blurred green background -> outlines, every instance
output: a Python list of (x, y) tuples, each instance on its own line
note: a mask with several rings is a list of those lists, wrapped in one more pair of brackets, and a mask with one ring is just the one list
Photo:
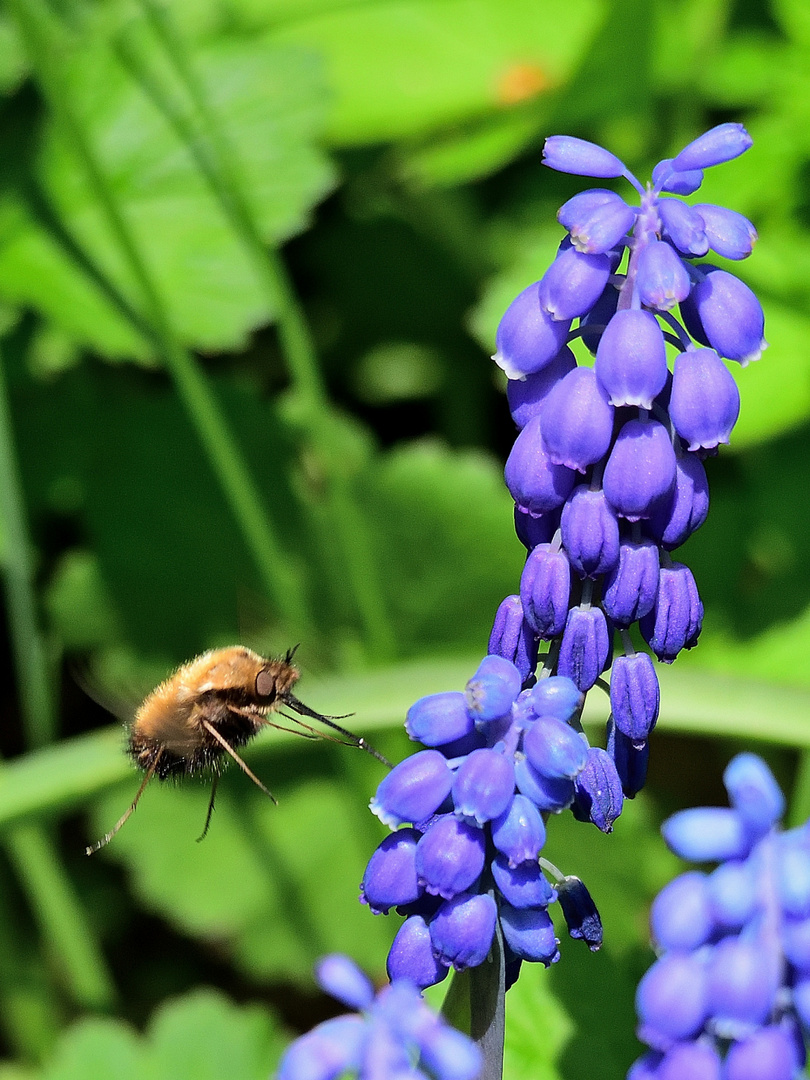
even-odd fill
[[(744, 405), (732, 445), (709, 464), (713, 511), (685, 550), (707, 605), (701, 645), (662, 673), (663, 705), (648, 787), (606, 837), (564, 815), (551, 823), (548, 856), (587, 881), (606, 921), (606, 947), (595, 956), (561, 932), (563, 960), (553, 971), (526, 969), (508, 999), (507, 1076), (621, 1078), (635, 1055), (633, 986), (650, 961), (645, 906), (678, 865), (662, 848), (656, 827), (674, 807), (723, 799), (719, 776), (733, 750), (756, 743), (792, 795), (795, 820), (810, 814), (810, 576), (810, 316), (810, 8), (801, 0), (3, 0), (0, 17), (0, 549), (5, 578), (0, 706), (0, 1079), (267, 1077), (285, 1041), (334, 1009), (312, 986), (311, 962), (326, 950), (345, 949), (380, 980), (396, 917), (374, 918), (355, 901), (366, 859), (384, 831), (365, 809), (381, 767), (357, 751), (268, 733), (246, 757), (280, 801), (276, 809), (240, 774), (225, 777), (208, 839), (196, 846), (208, 795), (205, 784), (150, 786), (132, 821), (99, 856), (83, 853), (126, 809), (138, 782), (123, 753), (122, 719), (166, 671), (208, 647), (240, 641), (272, 655), (300, 641), (301, 698), (326, 713), (356, 712), (351, 724), (395, 760), (408, 751), (400, 726), (407, 706), (423, 693), (462, 687), (482, 656), (497, 603), (517, 586), (522, 560), (501, 469), (514, 434), (492, 353), (496, 323), (513, 295), (543, 274), (561, 237), (555, 209), (588, 181), (544, 170), (539, 154), (546, 135), (567, 132), (605, 144), (642, 177), (706, 128), (729, 119), (746, 123), (756, 143), (744, 158), (709, 172), (699, 196), (748, 214), (762, 237), (750, 262), (734, 268), (762, 295), (771, 350), (737, 375)], [(588, 714), (596, 740), (608, 707), (595, 699)]]

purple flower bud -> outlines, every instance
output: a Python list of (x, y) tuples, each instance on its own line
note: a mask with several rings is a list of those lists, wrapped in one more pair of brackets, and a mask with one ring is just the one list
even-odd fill
[(602, 601), (605, 612), (618, 626), (626, 627), (651, 611), (654, 605), (658, 589), (659, 557), (657, 546), (647, 539), (636, 543), (625, 541), (620, 544), (618, 564), (608, 575), (605, 581)]
[(744, 820), (748, 828), (757, 835), (764, 835), (781, 819), (785, 811), (785, 801), (784, 796), (771, 771), (761, 758), (751, 753), (742, 753), (735, 756), (727, 767), (723, 775), (723, 781), (729, 796), (730, 804)]
[(515, 867), (511, 866), (504, 854), (499, 854), (490, 865), (495, 883), (507, 903), (517, 908), (546, 907), (556, 898), (556, 894), (545, 877), (536, 859), (532, 862), (522, 862)]
[(623, 806), (623, 795), (621, 779), (610, 755), (600, 747), (590, 747), (585, 768), (575, 780), (575, 800), (572, 808), (574, 815), (578, 820), (591, 822), (604, 833), (613, 832), (613, 823), (621, 814)]
[(418, 882), (415, 863), (416, 847), (422, 835), (415, 829), (410, 828), (398, 830), (388, 835), (378, 846), (369, 861), (361, 885), (361, 902), (367, 904), (374, 914), (387, 914), (390, 908), (412, 903), (418, 899), (423, 891)]
[(557, 221), (570, 232), (577, 229), (580, 222), (589, 218), (593, 212), (602, 206), (624, 204), (624, 200), (615, 192), (609, 189), (601, 188), (592, 188), (577, 193), (560, 207), (557, 214)]
[(672, 851), (682, 858), (693, 862), (722, 861), (746, 857), (751, 847), (751, 840), (739, 815), (734, 810), (724, 807), (701, 807), (687, 809), (674, 814), (663, 823), (661, 831), (665, 841)]
[(541, 416), (534, 416), (518, 435), (506, 462), (505, 471), (506, 485), (519, 508), (531, 513), (543, 514), (562, 506), (576, 482), (576, 473), (563, 465), (553, 463), (545, 448), (540, 426)]
[(601, 946), (603, 938), (602, 922), (595, 904), (587, 888), (577, 876), (569, 875), (557, 884), (559, 902), (568, 927), (570, 936), (574, 939), (585, 941), (591, 951), (598, 951)]
[(485, 859), (485, 843), (482, 831), (460, 820), (451, 813), (440, 817), (421, 838), (417, 845), (415, 862), (418, 879), (428, 893), (450, 899), (471, 887), (477, 880), (483, 868)]
[(649, 756), (649, 743), (645, 743), (642, 747), (635, 746), (630, 739), (616, 728), (615, 722), (611, 719), (608, 724), (608, 734), (607, 751), (613, 760), (622, 784), (622, 789), (626, 798), (633, 798), (645, 786)]
[(412, 755), (401, 762), (381, 781), (370, 803), (370, 810), (392, 829), (406, 823), (417, 823), (424, 820), (434, 813), (449, 794), (452, 786), (453, 775), (443, 755), (435, 750), (425, 750)]
[(453, 784), (452, 794), (457, 816), (480, 826), (503, 813), (510, 804), (515, 788), (514, 768), (512, 759), (495, 749), (483, 748), (471, 752), (460, 765)]
[(421, 698), (411, 706), (406, 716), (405, 727), (410, 738), (429, 747), (441, 746), (471, 734), (474, 729), (474, 720), (468, 711), (464, 694), (456, 691), (451, 691), (429, 695)]
[(495, 848), (506, 857), (509, 866), (513, 867), (528, 861), (537, 861), (538, 855), (545, 843), (546, 835), (545, 824), (536, 807), (527, 797), (521, 794), (515, 794), (507, 810), (492, 821), (492, 837)]
[(559, 509), (543, 514), (532, 514), (516, 505), (514, 511), (515, 531), (520, 542), (530, 551), (539, 544), (550, 543), (559, 527), (560, 514)]
[(650, 919), (652, 936), (658, 950), (693, 951), (708, 941), (715, 929), (709, 900), (706, 875), (695, 871), (682, 874), (667, 884), (654, 899), (651, 909)]
[(552, 779), (537, 772), (524, 755), (518, 755), (515, 760), (515, 771), (516, 781), (519, 792), (531, 800), (540, 811), (559, 812), (567, 808), (572, 804), (575, 794), (573, 781), (566, 779)]
[(786, 833), (781, 836), (775, 854), (774, 876), (777, 896), (785, 915), (795, 918), (804, 918), (810, 916), (810, 853), (805, 841), (794, 833)]
[(665, 241), (653, 240), (644, 247), (639, 255), (636, 285), (641, 303), (660, 311), (669, 311), (689, 295), (691, 283), (688, 273), (681, 259), (670, 244)]
[(707, 967), (707, 1003), (711, 1014), (721, 1031), (725, 1027), (732, 1031), (734, 1023), (755, 1026), (764, 1023), (771, 1013), (777, 988), (764, 974), (761, 952), (754, 941), (731, 937), (718, 942), (712, 950)]
[(752, 290), (738, 278), (727, 272), (704, 264), (700, 269), (707, 276), (694, 286), (689, 296), (681, 305), (681, 313), (691, 336), (703, 344), (712, 347), (722, 357), (737, 361), (743, 366), (758, 359), (767, 345), (764, 339), (764, 315), (760, 304)]
[(740, 155), (752, 146), (753, 141), (743, 125), (736, 123), (725, 123), (714, 127), (691, 142), (673, 159), (672, 166), (674, 170), (680, 172), (705, 168), (732, 160)]
[(366, 1026), (361, 1016), (349, 1015), (336, 1017), (321, 1024), (289, 1045), (282, 1056), (276, 1075), (276, 1080), (325, 1080), (358, 1070), (366, 1038)]
[(691, 194), (700, 187), (704, 178), (703, 170), (694, 170), (683, 172), (677, 172), (672, 169), (672, 158), (661, 160), (654, 168), (652, 175), (653, 187), (658, 191), (663, 191), (682, 196)]
[(572, 246), (561, 249), (554, 261), (539, 282), (538, 295), (542, 309), (554, 320), (569, 325), (571, 319), (585, 314), (596, 302), (607, 284), (611, 271), (610, 259), (604, 254), (583, 254)]
[(335, 953), (323, 957), (315, 963), (315, 979), (325, 992), (349, 1008), (360, 1010), (368, 1008), (374, 1001), (374, 989), (368, 977), (346, 956)]
[(676, 249), (691, 257), (701, 257), (709, 251), (709, 242), (705, 232), (703, 219), (693, 208), (677, 199), (665, 199), (658, 199), (656, 206), (663, 226), (664, 236), (672, 242)]
[(619, 528), (618, 519), (600, 489), (592, 490), (586, 485), (581, 485), (576, 488), (563, 507), (561, 519), (561, 532), (563, 545), (573, 568), (584, 577), (596, 577), (608, 572), (618, 563), (619, 549)]
[[(435, 1075), (440, 1080), (475, 1080), (480, 1076), (483, 1064), (481, 1051), (469, 1037), (443, 1023), (436, 1022), (431, 1015), (431, 1023), (425, 1026), (425, 1030), (420, 1042), (421, 1059), (431, 1075)], [(410, 1078), (414, 1073), (409, 1069), (405, 1075)]]
[(610, 700), (612, 712), (617, 728), (637, 746), (643, 745), (656, 723), (659, 711), (660, 693), (658, 681), (652, 661), (648, 654), (642, 652), (615, 658), (612, 667), (610, 685)]
[[(720, 1055), (714, 1045), (698, 1042), (680, 1042), (672, 1046), (654, 1072), (655, 1080), (721, 1080), (722, 1066)], [(629, 1075), (627, 1080), (634, 1080)]]
[(562, 379), (547, 396), (543, 416), (542, 438), (549, 460), (559, 467), (564, 466), (584, 473), (588, 466), (598, 461), (607, 453), (613, 433), (613, 411), (605, 391), (598, 382), (593, 369), (578, 367)]
[(509, 947), (516, 956), (525, 960), (543, 963), (547, 967), (561, 959), (552, 921), (545, 908), (518, 908), (503, 903), (500, 908), (500, 919), (504, 938)]
[(530, 694), (532, 709), (536, 716), (552, 716), (567, 723), (583, 708), (584, 696), (571, 679), (557, 675), (543, 678), (531, 689)]
[(683, 648), (693, 648), (702, 628), (703, 607), (692, 572), (685, 564), (674, 562), (668, 567), (662, 566), (659, 572), (659, 586), (654, 607), (639, 623), (642, 636), (659, 660), (666, 663), (672, 663)]
[(624, 424), (610, 453), (603, 476), (603, 489), (607, 498), (619, 515), (633, 521), (649, 517), (654, 510), (655, 502), (668, 494), (674, 486), (676, 471), (676, 458), (669, 435), (664, 427), (655, 420), (634, 419)]
[(507, 399), (512, 417), (517, 427), (521, 430), (534, 416), (539, 415), (542, 406), (550, 390), (570, 371), (576, 367), (576, 360), (570, 348), (563, 346), (554, 358), (540, 370), (527, 375), (522, 379), (509, 379), (507, 383)]
[[(577, 251), (588, 254), (606, 254), (619, 243), (634, 225), (637, 213), (625, 203), (620, 196), (610, 193), (613, 199), (597, 201), (585, 197), (598, 195), (597, 191), (582, 193), (566, 203), (558, 213), (558, 219), (569, 231), (573, 246)], [(577, 198), (581, 200), (576, 206), (571, 206)]]
[(397, 933), (390, 949), (387, 962), (387, 972), (390, 980), (406, 979), (413, 983), (421, 990), (441, 982), (447, 975), (449, 967), (439, 962), (434, 955), (429, 929), (422, 916), (412, 915), (404, 922)]
[(665, 1050), (674, 1042), (694, 1037), (702, 1027), (706, 1014), (705, 970), (700, 960), (694, 954), (672, 953), (659, 958), (641, 979), (636, 996), (636, 1008), (641, 1024), (638, 1036), (656, 1049)]
[(557, 670), (559, 674), (569, 677), (582, 692), (587, 693), (607, 666), (611, 644), (611, 636), (604, 614), (600, 608), (581, 605), (570, 609), (566, 622), (559, 653)]
[(595, 354), (602, 334), (605, 328), (616, 314), (620, 295), (619, 290), (610, 282), (597, 302), (586, 315), (580, 319), (579, 328), (582, 332), (582, 340), (591, 353)]
[(663, 333), (654, 316), (647, 311), (627, 309), (616, 312), (604, 331), (596, 352), (595, 369), (597, 380), (608, 396), (611, 404), (615, 406), (632, 405), (650, 409), (653, 401), (666, 384), (668, 370)]
[(740, 397), (736, 382), (715, 351), (711, 349), (700, 349), (690, 346), (675, 359), (670, 404), (670, 415), (676, 431), (687, 444), (689, 450), (712, 449), (720, 444), (727, 444), (740, 411)]
[(757, 883), (750, 863), (730, 861), (720, 865), (709, 875), (706, 885), (707, 898), (709, 903), (712, 917), (721, 928), (732, 929), (739, 929), (751, 918), (758, 903), (757, 890)]
[(510, 379), (520, 379), (527, 374), (538, 371), (551, 362), (563, 347), (570, 325), (563, 322), (555, 321), (541, 308), (538, 294), (539, 282), (535, 282), (519, 294), (512, 302), (500, 321), (496, 334), (496, 351), (493, 358)]
[(467, 684), (464, 695), (467, 708), (478, 725), (497, 719), (509, 713), (514, 702), (520, 692), (522, 682), (520, 673), (512, 662), (500, 656), (489, 655), (483, 659), (476, 672)]
[(543, 164), (560, 172), (604, 178), (619, 177), (625, 173), (625, 166), (616, 156), (596, 144), (571, 136), (549, 136), (545, 141), (543, 149)]
[(552, 716), (539, 718), (530, 725), (523, 738), (523, 750), (532, 767), (543, 776), (553, 779), (573, 779), (584, 769), (587, 759), (587, 744), (582, 736), (567, 724)]
[(697, 204), (692, 208), (702, 216), (707, 237), (712, 250), (723, 257), (734, 260), (744, 259), (750, 255), (754, 244), (758, 238), (757, 230), (748, 219), (735, 211), (711, 204)]
[(460, 971), (480, 965), (486, 958), (493, 940), (498, 911), (495, 902), (488, 894), (473, 894), (463, 893), (442, 905), (430, 925), (430, 933), (434, 951), (440, 961)]
[(567, 616), (570, 590), (570, 567), (565, 553), (552, 545), (539, 545), (528, 555), (521, 578), (520, 595), (525, 617), (528, 623), (541, 638), (548, 639), (558, 636), (563, 630)]
[(699, 457), (691, 452), (676, 455), (676, 481), (671, 497), (656, 504), (648, 523), (649, 532), (665, 549), (672, 550), (678, 547), (704, 523), (709, 511), (709, 488), (705, 469)]
[(763, 1077), (769, 1080), (792, 1080), (799, 1065), (796, 1059), (796, 1052), (789, 1031), (782, 1025), (772, 1025), (756, 1031), (747, 1037), (731, 1045), (727, 1054), (724, 1066), (723, 1080), (758, 1080)]
[(524, 617), (522, 604), (519, 595), (512, 595), (505, 598), (498, 607), (487, 650), (491, 654), (502, 656), (511, 661), (519, 672), (522, 682), (526, 681), (529, 676), (536, 668), (538, 651), (536, 635)]

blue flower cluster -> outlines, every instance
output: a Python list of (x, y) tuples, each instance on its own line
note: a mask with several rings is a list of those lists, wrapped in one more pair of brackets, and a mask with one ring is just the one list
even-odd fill
[[(569, 677), (584, 694), (612, 664), (607, 758), (599, 763), (629, 798), (644, 784), (650, 732), (658, 716), (658, 683), (650, 655), (635, 651), (628, 630), (634, 622), (657, 660), (670, 664), (682, 650), (696, 644), (704, 610), (690, 569), (670, 556), (707, 518), (709, 498), (703, 459), (728, 440), (739, 413), (739, 392), (725, 360), (746, 364), (765, 348), (763, 310), (751, 290), (734, 275), (709, 263), (692, 262), (712, 252), (730, 260), (748, 257), (757, 234), (749, 221), (734, 211), (707, 203), (687, 204), (680, 197), (697, 191), (705, 168), (736, 158), (752, 145), (742, 125), (728, 123), (712, 129), (657, 166), (646, 190), (613, 153), (577, 138), (558, 135), (545, 140), (544, 163), (557, 171), (602, 178), (625, 177), (641, 196), (636, 207), (611, 190), (598, 187), (576, 195), (562, 206), (557, 218), (568, 231), (549, 270), (512, 302), (498, 327), (496, 361), (508, 375), (508, 401), (519, 432), (505, 467), (505, 481), (514, 499), (516, 532), (528, 551), (518, 593), (504, 600), (495, 621), (489, 650), (514, 661), (525, 684), (534, 677), (540, 641), (550, 643), (542, 661), (546, 670)], [(568, 344), (578, 337), (594, 357), (593, 366), (579, 365)], [(623, 654), (612, 659), (614, 631), (619, 631)], [(674, 361), (670, 372), (666, 344), (673, 346)]]
[(376, 997), (370, 981), (347, 957), (335, 953), (322, 959), (316, 967), (316, 976), (322, 988), (345, 1005), (360, 1012), (326, 1021), (292, 1043), (285, 1051), (276, 1074), (276, 1080), (333, 1080), (337, 1077), (394, 1080), (413, 1080), (430, 1077), (440, 1080), (475, 1080), (482, 1068), (481, 1052), (471, 1039), (452, 1028), (425, 1003), (416, 987), (406, 981), (396, 981), (380, 990)]
[(792, 1080), (800, 1073), (806, 1059), (800, 1029), (810, 1027), (810, 824), (784, 833), (777, 826), (785, 808), (782, 793), (762, 759), (746, 752), (732, 759), (723, 777), (732, 807), (698, 808), (677, 813), (663, 825), (663, 836), (673, 852), (690, 861), (720, 863), (711, 873), (688, 871), (667, 885), (654, 901), (651, 916), (652, 935), (660, 956), (641, 981), (637, 992), (638, 1036), (652, 1048), (632, 1066), (627, 1080)]
[(403, 760), (383, 779), (371, 804), (372, 811), (393, 830), (372, 855), (363, 878), (361, 899), (377, 915), (393, 908), (407, 917), (396, 936), (387, 960), (390, 979), (406, 978), (421, 988), (440, 982), (451, 967), (461, 970), (483, 964), (499, 928), (504, 940), (508, 982), (515, 981), (522, 959), (550, 964), (559, 960), (558, 943), (547, 907), (558, 898), (572, 934), (598, 949), (603, 932), (594, 904), (579, 878), (565, 876), (540, 856), (546, 837), (544, 814), (561, 811), (587, 795), (609, 816), (611, 799), (621, 804), (621, 786), (602, 797), (604, 750), (590, 750), (578, 723), (584, 696), (568, 677), (552, 676), (523, 691), (520, 670), (506, 658), (489, 655), (463, 691), (434, 694), (418, 700), (407, 713), (406, 731), (426, 747)]

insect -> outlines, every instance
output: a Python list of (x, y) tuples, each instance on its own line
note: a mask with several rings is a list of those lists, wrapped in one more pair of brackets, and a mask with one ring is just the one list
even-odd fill
[[(339, 733), (348, 744), (360, 747), (389, 767), (390, 763), (365, 741), (334, 722), (340, 718), (318, 714), (300, 701), (292, 691), (301, 674), (292, 662), (296, 649), (289, 650), (284, 658), (268, 659), (241, 645), (207, 651), (184, 665), (149, 694), (137, 711), (129, 733), (127, 751), (145, 775), (130, 806), (111, 830), (85, 851), (89, 856), (107, 844), (132, 815), (149, 781), (156, 775), (159, 780), (178, 778), (204, 770), (213, 771), (213, 783), (203, 831), (198, 840), (206, 836), (214, 808), (218, 781), (224, 761), (223, 755), (228, 755), (275, 804), (275, 798), (236, 751), (246, 744), (266, 726), (290, 731), (268, 717), (278, 713), (298, 726), (296, 733), (308, 738), (325, 737), (298, 717), (308, 717)], [(299, 715), (295, 716), (280, 711), (285, 707)]]

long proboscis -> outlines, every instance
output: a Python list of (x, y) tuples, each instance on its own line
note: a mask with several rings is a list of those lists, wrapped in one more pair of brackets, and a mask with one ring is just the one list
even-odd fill
[(393, 767), (391, 762), (375, 749), (362, 737), (335, 723), (336, 720), (342, 719), (355, 714), (346, 714), (338, 716), (331, 716), (318, 713), (307, 706), (292, 694), (284, 695), (284, 701), (287, 706), (300, 715), (313, 719), (336, 731), (349, 740), (351, 744), (361, 748), (383, 764), (389, 769)]

